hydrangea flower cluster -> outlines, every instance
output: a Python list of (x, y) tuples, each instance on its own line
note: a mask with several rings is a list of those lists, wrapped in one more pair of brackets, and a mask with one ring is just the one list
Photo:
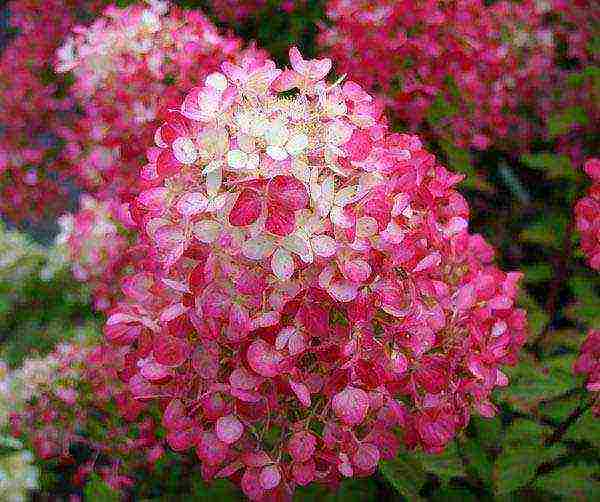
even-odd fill
[(524, 146), (536, 131), (531, 119), (520, 114), (520, 107), (537, 107), (537, 102), (551, 85), (554, 52), (552, 32), (544, 26), (544, 10), (533, 0), (519, 2), (501, 1), (490, 4), (481, 0), (464, 0), (457, 2), (377, 0), (369, 1), (329, 0), (326, 9), (333, 26), (322, 28), (320, 43), (339, 64), (339, 73), (347, 72), (368, 88), (385, 93), (383, 97), (401, 120), (414, 130), (449, 139), (459, 146), (485, 149), (494, 144), (515, 146), (514, 140)]
[(503, 273), (492, 264), (494, 251), (479, 235), (468, 234), (468, 205), (454, 187), (462, 178), (440, 166), (416, 136), (390, 133), (373, 98), (352, 80), (325, 81), (333, 63), (328, 59), (306, 61), (295, 47), (290, 50), (291, 69), (281, 70), (271, 61), (226, 63), (186, 96), (180, 108), (171, 110), (156, 134), (140, 176), (143, 186), (132, 214), (149, 249), (143, 260), (135, 261), (136, 271), (121, 282), (125, 300), (111, 311), (105, 327), (105, 339), (125, 352), (124, 380), (138, 401), (159, 401), (168, 443), (176, 451), (196, 450), (205, 478), (230, 477), (252, 501), (290, 496), (296, 486), (317, 482), (335, 486), (342, 478), (373, 474), (380, 459), (393, 457), (401, 443), (438, 453), (468, 422), (472, 412), (491, 417), (496, 411), (488, 396), (494, 388), (509, 383), (499, 366), (514, 363), (525, 338), (525, 313), (514, 305), (520, 273)]
[(10, 403), (9, 421), (12, 435), (24, 441), (42, 461), (54, 460), (64, 465), (74, 464), (72, 446), (77, 445), (89, 452), (89, 459), (75, 466), (73, 484), (80, 485), (95, 471), (114, 489), (121, 490), (133, 485), (133, 479), (129, 474), (136, 468), (151, 467), (164, 452), (159, 440), (155, 435), (156, 425), (150, 417), (139, 417), (146, 405), (132, 399), (130, 394), (120, 382), (117, 371), (123, 351), (90, 345), (88, 341), (58, 345), (53, 353), (43, 358), (25, 360), (22, 367), (9, 373), (9, 377), (2, 388), (2, 400)]
[(591, 392), (594, 397), (593, 411), (596, 416), (600, 417), (600, 330), (593, 329), (589, 331), (587, 338), (581, 348), (581, 352), (575, 364), (574, 369), (576, 373), (587, 375), (587, 390)]
[[(110, 307), (116, 292), (116, 286), (127, 265), (127, 253), (129, 243), (125, 228), (111, 216), (119, 210), (118, 204), (111, 201), (100, 201), (84, 193), (80, 199), (80, 210), (74, 214), (68, 213), (58, 218), (61, 230), (56, 238), (53, 250), (57, 256), (53, 257), (51, 268), (56, 269), (55, 261), (70, 265), (74, 277), (79, 281), (87, 283), (92, 289), (96, 309), (103, 310)], [(45, 268), (44, 273), (50, 275)]]
[(600, 271), (600, 159), (594, 158), (588, 160), (584, 166), (584, 170), (590, 177), (593, 185), (589, 188), (587, 196), (578, 201), (574, 208), (574, 212), (576, 227), (581, 236), (581, 247), (588, 259), (590, 267), (596, 270)]
[(181, 99), (183, 92), (197, 83), (199, 79), (213, 71), (222, 60), (236, 61), (245, 58), (263, 58), (262, 53), (253, 47), (242, 51), (240, 39), (221, 36), (214, 25), (198, 11), (185, 11), (158, 0), (153, 0), (149, 5), (137, 4), (123, 9), (111, 6), (89, 27), (77, 26), (57, 53), (56, 72), (72, 72), (74, 83), (70, 89), (83, 111), (83, 116), (69, 127), (65, 127), (58, 132), (66, 143), (64, 154), (68, 166), (68, 174), (75, 176), (81, 186), (101, 199), (119, 197), (125, 204), (135, 195), (136, 177), (146, 149), (157, 126), (160, 113)]
[(552, 26), (559, 55), (564, 58), (565, 65), (568, 69), (557, 69), (556, 87), (561, 92), (555, 92), (543, 108), (541, 115), (546, 124), (552, 117), (570, 110), (578, 110), (584, 114), (581, 118), (566, 126), (566, 130), (557, 137), (557, 151), (569, 156), (575, 165), (581, 165), (590, 153), (596, 154), (594, 142), (598, 135), (598, 126), (600, 122), (599, 91), (596, 74), (600, 65), (600, 52), (594, 46), (600, 24), (600, 3), (588, 0), (578, 0), (573, 2), (562, 0), (554, 0), (552, 4), (552, 13), (558, 20)]
[(71, 72), (74, 80), (70, 90), (83, 113), (79, 119), (56, 131), (66, 144), (63, 154), (66, 173), (96, 198), (83, 197), (80, 213), (63, 217), (63, 234), (58, 237), (59, 245), (72, 260), (76, 279), (91, 282), (96, 295), (96, 307), (103, 309), (109, 307), (117, 282), (115, 278), (134, 252), (123, 255), (127, 243), (126, 230), (134, 225), (129, 212), (129, 202), (139, 193), (138, 172), (144, 158), (146, 145), (150, 143), (162, 113), (182, 99), (184, 89), (188, 89), (217, 67), (221, 61), (264, 61), (264, 53), (252, 46), (242, 51), (240, 39), (221, 36), (207, 18), (198, 11), (186, 11), (170, 7), (168, 3), (155, 0), (146, 5), (140, 4), (121, 9), (111, 6), (90, 26), (76, 26), (57, 54), (56, 72)]
[(75, 24), (77, 15), (97, 11), (106, 0), (19, 0), (9, 2), (10, 22), (18, 34), (11, 39), (0, 55), (0, 158), (0, 212), (17, 222), (25, 218), (36, 219), (61, 209), (65, 198), (65, 189), (57, 184), (49, 173), (55, 170), (54, 159), (55, 142), (52, 133), (60, 124), (63, 113), (72, 106), (72, 100), (59, 92), (61, 88), (60, 81), (52, 77), (48, 63), (52, 59), (54, 52), (70, 28)]

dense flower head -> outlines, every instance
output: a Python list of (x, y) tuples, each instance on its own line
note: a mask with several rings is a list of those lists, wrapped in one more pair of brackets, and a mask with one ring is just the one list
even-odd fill
[(68, 31), (77, 21), (79, 16), (83, 17), (99, 10), (106, 0), (18, 0), (9, 2), (7, 6), (10, 15), (9, 22), (17, 31), (16, 35), (9, 39), (0, 56), (0, 212), (16, 222), (26, 218), (37, 219), (61, 209), (66, 198), (66, 190), (57, 183), (51, 173), (56, 172), (55, 157), (56, 143), (52, 133), (62, 122), (64, 112), (72, 106), (72, 99), (61, 92), (62, 82), (53, 76), (48, 67), (55, 51)]
[(386, 93), (384, 97), (397, 116), (414, 130), (432, 133), (464, 147), (486, 148), (494, 143), (526, 142), (533, 134), (531, 121), (519, 115), (519, 108), (532, 105), (549, 85), (549, 70), (553, 62), (552, 34), (544, 25), (542, 11), (533, 0), (518, 2), (501, 1), (488, 4), (480, 0), (463, 0), (455, 2), (378, 0), (366, 1), (330, 0), (325, 9), (333, 25), (322, 28), (320, 42), (339, 65), (338, 72), (347, 72), (368, 88)]
[(169, 445), (177, 451), (196, 450), (205, 478), (231, 477), (252, 501), (291, 496), (295, 486), (318, 482), (336, 486), (343, 477), (371, 475), (381, 458), (392, 458), (401, 443), (438, 453), (468, 422), (472, 412), (491, 417), (496, 411), (489, 398), (491, 390), (508, 382), (499, 365), (514, 363), (525, 338), (525, 314), (514, 305), (520, 273), (504, 273), (492, 265), (494, 250), (478, 235), (468, 234), (468, 204), (453, 187), (463, 178), (441, 167), (416, 136), (390, 133), (374, 99), (352, 80), (325, 81), (333, 63), (328, 59), (306, 61), (294, 47), (290, 50), (291, 69), (279, 70), (273, 62), (225, 62), (187, 95), (179, 109), (172, 109), (158, 131), (139, 180), (144, 187), (131, 211), (148, 252), (121, 284), (126, 299), (111, 311), (105, 327), (105, 339), (126, 352), (122, 377), (137, 400), (160, 402)]
[(555, 59), (554, 78), (557, 91), (543, 101), (539, 114), (544, 122), (550, 126), (551, 121), (570, 111), (577, 111), (579, 117), (569, 122), (562, 120), (560, 133), (557, 138), (557, 151), (570, 157), (575, 165), (581, 165), (589, 154), (596, 154), (597, 148), (595, 142), (599, 134), (598, 125), (600, 121), (600, 91), (597, 73), (600, 66), (600, 51), (596, 50), (598, 27), (600, 23), (600, 4), (592, 0), (553, 0), (548, 8), (555, 21), (551, 24), (556, 50)]
[(587, 196), (578, 201), (574, 209), (576, 227), (581, 237), (581, 247), (589, 261), (589, 265), (596, 270), (600, 270), (600, 159), (594, 158), (589, 160), (585, 163), (584, 170), (592, 180), (592, 184), (588, 191)]
[(80, 185), (100, 199), (120, 198), (125, 203), (137, 194), (135, 179), (147, 145), (159, 123), (159, 116), (173, 104), (180, 101), (184, 92), (213, 70), (225, 59), (234, 62), (240, 59), (265, 58), (254, 46), (242, 51), (240, 39), (220, 35), (214, 25), (199, 11), (186, 11), (170, 6), (168, 2), (155, 0), (146, 4), (135, 4), (126, 8), (109, 7), (90, 26), (76, 26), (57, 53), (56, 72), (71, 72), (74, 81), (70, 89), (84, 115), (72, 124), (59, 130), (59, 136), (65, 140), (64, 158), (67, 165), (67, 174), (74, 176)]
[[(162, 454), (161, 440), (155, 435), (156, 425), (150, 417), (141, 414), (147, 406), (133, 400), (127, 389), (119, 380), (117, 370), (123, 351), (92, 345), (89, 340), (83, 339), (75, 342), (59, 344), (47, 357), (26, 359), (21, 368), (8, 372), (0, 391), (0, 401), (10, 403), (9, 425), (12, 435), (30, 447), (40, 461), (54, 461), (64, 466), (75, 465), (72, 483), (78, 487), (94, 472), (101, 476), (113, 489), (122, 490), (134, 484), (131, 475), (136, 468), (151, 467)], [(81, 453), (86, 450), (90, 457), (77, 465), (73, 455), (75, 445)]]
[(592, 393), (594, 402), (593, 405), (593, 410), (596, 415), (600, 417), (600, 330), (592, 329), (589, 332), (581, 348), (580, 354), (575, 364), (574, 369), (576, 373), (586, 375), (586, 389)]
[[(123, 222), (118, 220), (122, 206), (118, 201), (100, 201), (85, 193), (80, 199), (80, 207), (77, 213), (66, 213), (59, 218), (60, 232), (55, 239), (54, 254), (60, 254), (60, 261), (70, 266), (74, 277), (79, 281), (87, 283), (92, 289), (96, 309), (102, 310), (111, 306), (112, 299), (116, 293), (118, 279), (124, 272), (134, 248), (130, 248), (127, 233), (127, 221)], [(59, 268), (53, 263), (50, 268)], [(53, 255), (54, 261), (59, 257)]]

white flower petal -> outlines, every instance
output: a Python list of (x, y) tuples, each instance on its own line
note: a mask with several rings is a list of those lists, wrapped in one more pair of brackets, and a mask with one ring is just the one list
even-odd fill
[(356, 201), (360, 199), (359, 185), (353, 185), (344, 188), (338, 191), (334, 199), (334, 203), (339, 206), (343, 207)]
[(297, 156), (301, 154), (308, 146), (309, 140), (307, 135), (303, 133), (294, 133), (288, 141), (286, 145), (286, 150), (293, 156)]
[(228, 82), (226, 76), (219, 72), (214, 72), (207, 76), (205, 80), (205, 84), (219, 91), (224, 91), (228, 86)]
[(246, 166), (248, 158), (247, 154), (241, 150), (230, 150), (227, 154), (227, 160), (228, 166), (234, 169), (239, 170), (244, 169)]
[(333, 224), (339, 227), (344, 228), (352, 228), (352, 221), (350, 217), (346, 215), (342, 207), (337, 206), (333, 206), (331, 210), (330, 217)]
[(268, 146), (266, 150), (267, 155), (273, 159), (274, 160), (278, 161), (282, 161), (288, 158), (288, 153), (284, 148), (277, 146)]
[(297, 232), (286, 237), (283, 242), (283, 246), (288, 250), (296, 254), (306, 263), (312, 263), (314, 258), (309, 240), (303, 231), (297, 231)]
[(183, 195), (179, 200), (177, 204), (177, 211), (183, 216), (189, 217), (203, 212), (207, 208), (208, 200), (205, 195), (200, 192), (191, 192)]
[(206, 174), (206, 181), (207, 193), (211, 196), (216, 196), (221, 188), (222, 180), (222, 173), (221, 169), (212, 170)]
[(353, 300), (357, 296), (358, 290), (357, 285), (349, 281), (337, 281), (330, 284), (327, 290), (332, 297), (336, 300), (342, 302), (348, 302)]
[(281, 147), (285, 144), (289, 137), (289, 131), (283, 121), (279, 120), (275, 120), (269, 123), (264, 133), (265, 139), (268, 145)]
[(201, 242), (208, 244), (216, 241), (220, 234), (221, 230), (221, 225), (215, 221), (209, 220), (203, 220), (194, 224), (193, 229), (194, 236)]
[(378, 230), (378, 224), (376, 219), (372, 217), (362, 217), (357, 220), (356, 227), (356, 233), (357, 237), (362, 238), (370, 237), (376, 234)]
[(319, 235), (312, 238), (311, 241), (314, 252), (316, 255), (327, 258), (335, 255), (337, 246), (335, 240), (331, 237), (327, 235)]
[(199, 153), (194, 143), (190, 138), (184, 137), (179, 137), (174, 140), (172, 146), (173, 154), (178, 161), (184, 164), (192, 164), (196, 162), (199, 156)]
[(247, 258), (253, 260), (261, 260), (269, 256), (273, 252), (274, 246), (273, 241), (272, 241), (264, 236), (258, 236), (244, 242), (241, 250), (243, 255)]
[(294, 272), (294, 267), (295, 269), (293, 258), (289, 252), (284, 249), (280, 248), (275, 251), (271, 260), (271, 268), (274, 274), (278, 279), (282, 281), (286, 281), (290, 279)]

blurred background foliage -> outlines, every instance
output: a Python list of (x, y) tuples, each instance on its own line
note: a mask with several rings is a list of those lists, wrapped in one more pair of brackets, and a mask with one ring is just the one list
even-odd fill
[[(600, 327), (600, 276), (586, 266), (571, 219), (574, 201), (583, 196), (588, 185), (584, 172), (566, 157), (554, 154), (552, 143), (533, 145), (532, 153), (519, 157), (493, 151), (476, 153), (455, 147), (447, 138), (437, 138), (428, 145), (444, 164), (467, 175), (461, 189), (470, 204), (472, 213), (471, 228), (480, 233), (498, 249), (497, 260), (503, 268), (525, 272), (521, 305), (527, 309), (530, 322), (530, 339), (520, 364), (507, 370), (512, 384), (494, 396), (501, 413), (493, 419), (473, 418), (467, 430), (440, 456), (405, 451), (393, 461), (382, 463), (379, 473), (370, 479), (346, 481), (335, 495), (321, 488), (298, 489), (295, 499), (301, 501), (363, 501), (412, 500), (450, 501), (489, 500), (507, 501), (600, 500), (600, 420), (592, 415), (582, 379), (573, 375), (572, 367), (587, 329)], [(14, 369), (27, 357), (46, 355), (56, 343), (78, 336), (97, 337), (102, 318), (93, 313), (85, 287), (74, 281), (66, 270), (55, 270), (50, 279), (41, 276), (51, 260), (51, 251), (21, 234), (0, 228), (0, 357)], [(268, 0), (267, 6), (242, 24), (226, 25), (217, 19), (206, 0), (180, 0), (182, 7), (203, 9), (222, 30), (230, 30), (247, 40), (254, 40), (273, 55), (278, 64), (286, 64), (289, 45), (296, 45), (308, 56), (318, 55), (315, 41), (318, 23), (326, 23), (322, 1), (306, 1), (304, 6), (289, 13), (280, 9), (278, 1)], [(226, 481), (204, 484), (191, 456), (171, 452), (159, 461), (154, 473), (140, 473), (131, 500), (242, 500), (238, 490)], [(55, 500), (68, 491), (69, 473), (55, 465), (36, 461), (40, 470), (38, 491), (33, 495), (35, 500)], [(550, 120), (550, 139), (575, 125), (589, 120), (584, 108), (562, 110)], [(81, 489), (84, 500), (111, 501), (120, 498), (96, 476)], [(600, 68), (590, 66), (572, 77), (570, 84), (576, 87), (589, 78), (600, 92)], [(4, 464), (20, 447), (7, 441), (0, 448), (0, 491), (4, 480)], [(433, 122), (453, 112), (452, 105), (440, 99), (427, 118)], [(599, 137), (588, 139), (597, 150)], [(393, 130), (402, 130), (402, 123), (393, 123)], [(117, 0), (119, 7), (133, 2)]]

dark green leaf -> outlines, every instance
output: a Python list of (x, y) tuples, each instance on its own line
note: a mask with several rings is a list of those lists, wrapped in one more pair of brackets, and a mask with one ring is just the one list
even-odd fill
[(510, 381), (508, 386), (498, 393), (499, 398), (506, 402), (513, 408), (524, 413), (528, 413), (536, 409), (541, 402), (563, 394), (576, 386), (577, 382), (571, 370), (574, 356), (566, 355), (545, 360), (542, 365), (531, 360), (523, 360), (514, 367), (505, 369)]
[(92, 474), (90, 481), (87, 482), (84, 488), (84, 500), (88, 501), (103, 502), (118, 502), (120, 499), (120, 495), (109, 486), (96, 474)]
[(502, 442), (502, 450), (494, 466), (494, 484), (495, 492), (500, 495), (512, 492), (528, 484), (534, 477), (537, 469), (540, 465), (561, 455), (567, 450), (561, 445), (555, 445), (551, 447), (544, 447), (544, 441), (551, 431), (532, 421), (518, 418), (508, 429)]
[(573, 425), (571, 425), (563, 438), (566, 439), (576, 441), (584, 441), (589, 443), (600, 450), (600, 419), (593, 414), (591, 410), (587, 410)]
[(418, 493), (426, 481), (426, 474), (420, 462), (409, 453), (401, 452), (394, 460), (380, 462), (380, 469), (384, 477), (394, 488), (397, 491), (411, 501), (415, 501), (422, 500)]
[(593, 478), (600, 472), (600, 466), (596, 465), (576, 464), (563, 467), (552, 472), (539, 477), (534, 484), (536, 488), (562, 496), (566, 501), (589, 501), (598, 500), (600, 493), (600, 482)]
[(464, 466), (460, 457), (458, 454), (458, 450), (455, 442), (451, 442), (441, 454), (428, 454), (421, 452), (415, 455), (420, 461), (425, 471), (433, 473), (446, 482), (455, 477), (461, 477), (465, 475)]

